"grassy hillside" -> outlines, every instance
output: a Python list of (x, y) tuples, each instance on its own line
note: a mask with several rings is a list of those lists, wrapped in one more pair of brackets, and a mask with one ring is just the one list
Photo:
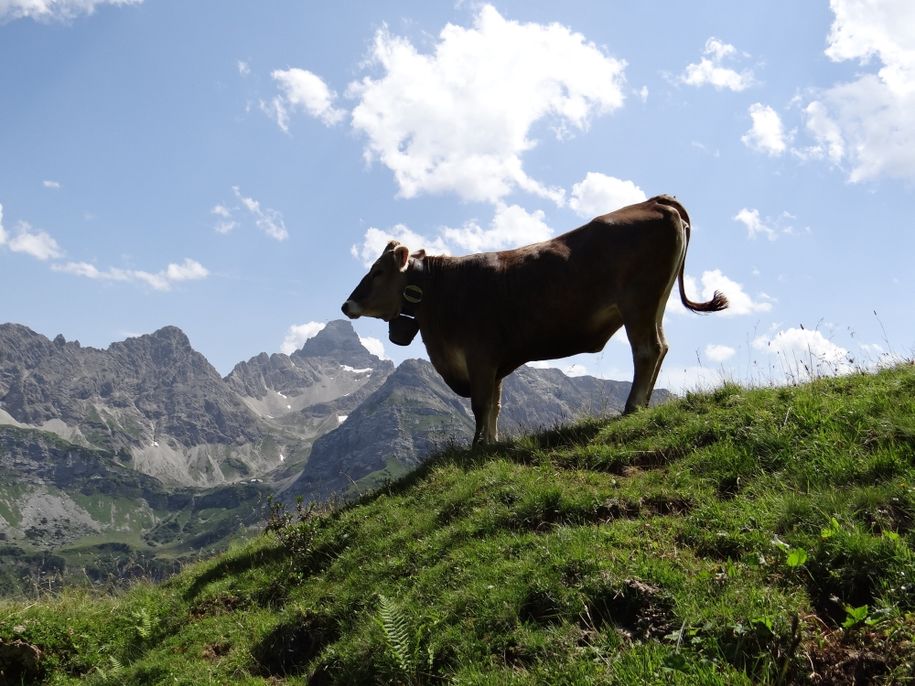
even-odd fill
[(588, 684), (912, 683), (915, 664), (915, 371), (911, 364), (875, 374), (820, 380), (803, 387), (751, 390), (729, 386), (707, 395), (696, 395), (626, 418), (583, 423), (480, 451), (453, 450), (360, 503), (327, 513), (304, 511), (254, 542), (194, 567), (159, 586), (142, 585), (119, 597), (98, 599), (76, 594), (0, 606), (0, 664), (8, 680), (57, 684), (331, 684), (335, 683)]

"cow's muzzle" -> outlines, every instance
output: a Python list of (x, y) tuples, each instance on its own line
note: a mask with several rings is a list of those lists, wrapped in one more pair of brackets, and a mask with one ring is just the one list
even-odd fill
[(356, 319), (360, 317), (362, 313), (362, 307), (352, 300), (347, 300), (341, 308), (344, 315), (351, 319)]

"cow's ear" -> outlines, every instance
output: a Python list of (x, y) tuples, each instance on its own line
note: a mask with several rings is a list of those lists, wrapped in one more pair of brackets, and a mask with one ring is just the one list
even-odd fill
[(390, 240), (392, 241), (389, 241), (385, 248), (383, 252), (389, 252), (393, 250), (394, 248), (400, 244), (399, 241), (395, 240)]
[(402, 272), (406, 271), (408, 265), (410, 252), (408, 247), (403, 245), (399, 245), (394, 248), (393, 253), (395, 264), (398, 270)]

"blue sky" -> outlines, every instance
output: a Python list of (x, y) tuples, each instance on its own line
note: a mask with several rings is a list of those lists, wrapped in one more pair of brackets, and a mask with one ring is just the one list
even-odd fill
[[(907, 0), (807, 2), (381, 2), (333, 3), (141, 0), (0, 0), (0, 321), (20, 322), (50, 337), (59, 333), (93, 347), (176, 324), (222, 373), (261, 351), (290, 351), (332, 318), (387, 238), (454, 254), (513, 247), (561, 233), (614, 208), (661, 192), (677, 195), (694, 220), (686, 270), (694, 298), (720, 287), (734, 303), (727, 316), (695, 316), (673, 301), (664, 320), (670, 347), (659, 384), (681, 390), (726, 379), (767, 383), (806, 375), (806, 368), (840, 371), (915, 352), (913, 237), (909, 216), (915, 168), (915, 6)], [(552, 363), (569, 372), (630, 379), (630, 353), (621, 333), (602, 352)], [(356, 332), (395, 361), (425, 355), (419, 340), (406, 349), (388, 343), (383, 322), (359, 319)]]

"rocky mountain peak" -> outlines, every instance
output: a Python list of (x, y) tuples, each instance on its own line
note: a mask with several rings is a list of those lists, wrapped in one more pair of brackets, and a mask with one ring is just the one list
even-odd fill
[(163, 340), (172, 341), (181, 346), (190, 348), (190, 341), (184, 332), (179, 328), (173, 325), (167, 325), (150, 334), (146, 334), (150, 337), (157, 340)]
[(41, 337), (41, 335), (35, 332), (25, 325), (14, 323), (5, 323), (0, 325), (0, 336), (7, 337), (23, 337), (30, 338)]
[(0, 324), (0, 343), (4, 349), (16, 348), (26, 345), (31, 345), (47, 343), (47, 339), (42, 335), (35, 332), (26, 326), (20, 324), (10, 323)]
[(335, 320), (330, 322), (317, 334), (306, 341), (302, 348), (291, 355), (292, 358), (332, 357), (340, 363), (356, 367), (368, 367), (376, 365), (380, 360), (369, 352), (362, 344), (351, 323), (345, 320)]
[(441, 383), (437, 373), (431, 363), (425, 360), (416, 358), (411, 358), (405, 360), (397, 367), (392, 375), (392, 380), (403, 385), (421, 385), (429, 382), (434, 381), (437, 385)]
[[(289, 355), (282, 353), (267, 354), (262, 353), (244, 362), (238, 363), (225, 380), (236, 392), (249, 399), (249, 407), (256, 408), (270, 420), (300, 412), (308, 407), (318, 407), (332, 413), (328, 403), (342, 402), (349, 409), (354, 400), (377, 388), (394, 368), (392, 361), (380, 359), (366, 350), (349, 321), (330, 321), (319, 333), (306, 341), (302, 348)], [(337, 414), (348, 414), (347, 410)]]
[(23, 325), (10, 323), (0, 325), (0, 366), (15, 365), (25, 369), (30, 369), (41, 364), (43, 360), (57, 353), (56, 349), (46, 337)]
[(218, 375), (201, 354), (194, 350), (187, 336), (180, 328), (173, 326), (165, 326), (152, 333), (130, 338), (120, 342), (112, 343), (108, 351), (131, 366), (137, 368), (146, 368), (148, 372), (157, 369), (168, 369), (173, 371), (180, 366), (188, 366), (208, 375)]

